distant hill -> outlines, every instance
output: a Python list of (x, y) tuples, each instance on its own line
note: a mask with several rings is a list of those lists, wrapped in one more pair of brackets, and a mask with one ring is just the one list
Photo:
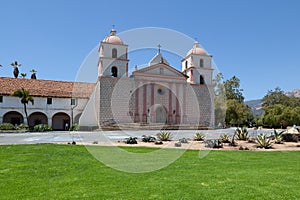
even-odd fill
[[(255, 115), (253, 116), (258, 115), (262, 115), (263, 113), (262, 104), (261, 99), (257, 99), (259, 100), (254, 100), (246, 101), (245, 103), (251, 108), (252, 112)], [(300, 89), (295, 89), (289, 92), (285, 92), (286, 95), (290, 97), (296, 97), (300, 98)]]
[(254, 116), (258, 115), (262, 115), (263, 113), (262, 104), (261, 99), (257, 99), (259, 100), (252, 100), (244, 102), (251, 108), (251, 109)]
[(296, 97), (300, 98), (300, 89), (295, 89), (289, 92), (285, 92), (286, 95), (290, 97)]

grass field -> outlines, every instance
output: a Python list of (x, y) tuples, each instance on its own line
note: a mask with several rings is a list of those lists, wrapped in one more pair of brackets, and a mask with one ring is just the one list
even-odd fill
[[(186, 151), (182, 157), (167, 167), (160, 170), (148, 173), (134, 174), (117, 171), (107, 167), (92, 157), (83, 146), (40, 144), (42, 145), (18, 145), (0, 146), (0, 199), (129, 199), (300, 199), (300, 151), (280, 152), (226, 151), (212, 151), (203, 159), (198, 158), (198, 151)], [(151, 150), (143, 148), (135, 148), (129, 147), (128, 150), (143, 153)], [(98, 147), (102, 148), (112, 148), (110, 147)]]

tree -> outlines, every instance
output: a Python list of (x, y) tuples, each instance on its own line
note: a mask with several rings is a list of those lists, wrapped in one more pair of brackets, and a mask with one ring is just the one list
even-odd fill
[(225, 119), (226, 125), (235, 126), (249, 125), (249, 123), (253, 121), (253, 116), (250, 108), (243, 102), (241, 102), (235, 99), (231, 99), (226, 101), (226, 107), (227, 105), (226, 112), (226, 117)]
[(279, 87), (276, 87), (274, 91), (273, 90), (269, 90), (265, 96), (264, 96), (262, 100), (262, 104), (264, 108), (268, 107), (273, 106), (276, 104), (284, 104), (287, 100), (288, 98), (284, 93)]
[(24, 110), (26, 117), (28, 126), (29, 126), (29, 122), (28, 118), (27, 109), (26, 104), (27, 106), (28, 102), (31, 102), (33, 106), (34, 103), (34, 100), (32, 96), (30, 96), (29, 91), (28, 91), (23, 88), (17, 90), (10, 96), (13, 96), (21, 98), (21, 102), (24, 106)]
[(215, 116), (215, 125), (219, 127), (224, 127), (225, 123), (226, 109), (226, 99), (222, 73), (218, 73), (214, 79), (213, 82), (214, 86), (214, 98)]
[(33, 73), (31, 75), (31, 79), (37, 79), (36, 76), (36, 72), (38, 72), (34, 69), (33, 69), (29, 72)]
[(14, 69), (13, 73), (15, 78), (18, 78), (19, 72), (18, 66), (19, 67), (22, 65), (20, 64), (16, 61), (12, 63), (11, 64), (11, 65)]
[(227, 100), (234, 99), (240, 101), (238, 102), (242, 102), (244, 101), (244, 97), (242, 93), (243, 90), (239, 88), (240, 86), (240, 80), (235, 76), (233, 76), (233, 77), (225, 82), (224, 81), (224, 86), (226, 94), (226, 96)]

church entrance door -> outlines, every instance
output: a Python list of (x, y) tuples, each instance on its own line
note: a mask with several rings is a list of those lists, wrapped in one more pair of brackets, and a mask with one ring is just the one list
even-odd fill
[(156, 121), (156, 123), (166, 123), (167, 119), (167, 115), (166, 111), (164, 107), (160, 105), (160, 106), (157, 107), (155, 111)]

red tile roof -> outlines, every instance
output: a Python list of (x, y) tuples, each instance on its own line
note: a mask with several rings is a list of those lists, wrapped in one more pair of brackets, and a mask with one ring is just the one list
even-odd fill
[(0, 95), (8, 95), (12, 94), (15, 90), (23, 88), (29, 91), (31, 96), (42, 97), (48, 97), (69, 98), (73, 97), (80, 98), (89, 98), (91, 95), (95, 87), (95, 83), (73, 82), (62, 81), (46, 80), (40, 80), (20, 78), (16, 78), (0, 77)]

